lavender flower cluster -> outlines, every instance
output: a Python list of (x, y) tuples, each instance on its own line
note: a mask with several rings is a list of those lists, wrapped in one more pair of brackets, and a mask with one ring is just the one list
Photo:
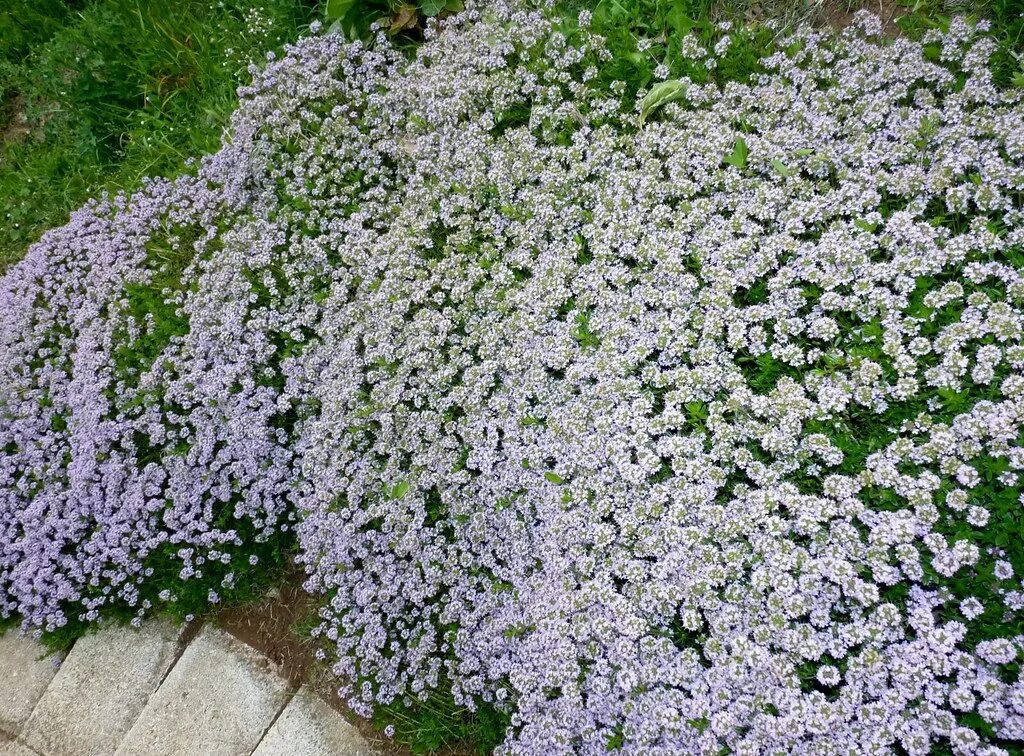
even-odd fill
[[(920, 41), (881, 41), (879, 20), (864, 14), (844, 33), (801, 29), (745, 85), (673, 81), (633, 98), (598, 75), (609, 54), (584, 15), (570, 34), (546, 10), (497, 0), (435, 24), (411, 61), (379, 38), (371, 46), (316, 32), (254, 74), (222, 150), (177, 182), (154, 181), (139, 195), (94, 201), (45, 238), (1, 282), (0, 320), (0, 612), (47, 631), (125, 604), (142, 615), (176, 594), (146, 587), (222, 574), (226, 587), (274, 533), (296, 529), (309, 590), (324, 598), (316, 635), (357, 712), (450, 687), (457, 701), (511, 712), (504, 754), (605, 753), (926, 753), (944, 743), (958, 753), (1001, 754), (1024, 741), (1024, 595), (1019, 538), (1024, 432), (1024, 96), (995, 88), (986, 65), (994, 43), (963, 20)], [(682, 45), (712, 68), (730, 46)]]

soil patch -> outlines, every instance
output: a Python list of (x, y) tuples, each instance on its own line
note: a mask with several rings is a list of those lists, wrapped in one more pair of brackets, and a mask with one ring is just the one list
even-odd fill
[(0, 102), (0, 151), (4, 150), (8, 145), (23, 142), (31, 132), (31, 128), (28, 122), (25, 110), (25, 102), (21, 95), (16, 94)]
[(883, 34), (890, 38), (896, 38), (902, 35), (902, 31), (896, 22), (910, 11), (894, 0), (868, 0), (864, 2), (852, 3), (841, 0), (826, 0), (820, 4), (821, 21), (826, 24), (837, 29), (842, 29), (851, 25), (856, 12), (861, 9), (869, 11), (879, 17), (882, 23)]
[(272, 589), (255, 602), (227, 607), (213, 614), (209, 620), (238, 639), (255, 648), (274, 662), (292, 685), (299, 686), (306, 681), (315, 662), (315, 648), (311, 639), (303, 636), (296, 627), (306, 621), (313, 609), (311, 597), (301, 587), (301, 574), (290, 574), (280, 585)]
[(867, 10), (880, 18), (884, 36), (895, 39), (903, 34), (897, 23), (898, 19), (911, 11), (899, 4), (898, 0), (738, 0), (715, 0), (711, 13), (712, 20), (752, 25), (759, 25), (771, 22), (779, 23), (785, 29), (790, 29), (805, 22), (818, 27), (827, 26), (840, 30), (850, 26), (857, 11)]
[(315, 603), (312, 596), (301, 588), (304, 577), (300, 570), (294, 569), (283, 578), (279, 585), (271, 589), (260, 599), (254, 602), (224, 608), (208, 616), (207, 620), (258, 651), (275, 663), (294, 688), (307, 684), (357, 728), (374, 750), (384, 756), (409, 756), (411, 751), (399, 746), (376, 730), (370, 722), (354, 714), (337, 694), (337, 686), (325, 664), (316, 659), (316, 645), (304, 630), (315, 615)]

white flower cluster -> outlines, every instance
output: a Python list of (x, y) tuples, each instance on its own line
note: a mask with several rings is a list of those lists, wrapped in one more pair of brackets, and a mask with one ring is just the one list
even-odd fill
[[(559, 36), (537, 13), (497, 9), (467, 14), (463, 29), (439, 32), (363, 120), (392, 135), (402, 176), (399, 196), (361, 205), (359, 224), (337, 240), (353, 277), (332, 291), (307, 366), (321, 414), (303, 433), (304, 520), (299, 529), (315, 588), (331, 596), (319, 633), (331, 641), (355, 706), (420, 695), (446, 679), (461, 697), (514, 705), (508, 753), (603, 752), (612, 742), (628, 753), (759, 753), (796, 748), (816, 752), (926, 751), (947, 738), (957, 751), (992, 751), (1024, 736), (1023, 690), (1014, 665), (1021, 648), (1018, 582), (995, 544), (1019, 527), (1022, 400), (1024, 114), (1019, 101), (993, 89), (983, 63), (991, 44), (960, 22), (941, 40), (941, 66), (920, 43), (873, 43), (873, 18), (840, 36), (804, 30), (750, 86), (696, 87), (641, 128), (631, 106), (593, 84), (586, 70), (602, 58), (600, 40)], [(740, 165), (724, 162), (741, 140), (747, 156)]]
[[(165, 386), (119, 426), (73, 421), (71, 457), (87, 457), (119, 433), (165, 451), (129, 483), (175, 503), (167, 512), (147, 499), (148, 538), (190, 544), (197, 554), (231, 541), (208, 502), (229, 501), (264, 534), (294, 516), (310, 590), (324, 597), (318, 636), (357, 711), (451, 687), (458, 702), (496, 706), (512, 714), (503, 753), (862, 753), (903, 752), (1008, 753), (1024, 742), (1022, 487), (1024, 437), (1024, 100), (993, 87), (986, 65), (993, 43), (961, 20), (922, 41), (879, 42), (880, 22), (864, 14), (843, 34), (805, 29), (784, 42), (749, 84), (693, 85), (652, 113), (597, 75), (609, 54), (585, 25), (568, 32), (543, 10), (494, 1), (433, 25), (412, 62), (389, 49), (314, 35), (260, 73), (235, 119), (234, 143), (174, 190), (169, 222), (199, 223), (203, 240), (175, 301), (190, 326), (108, 408), (97, 389), (85, 397), (98, 418)], [(109, 317), (100, 303), (74, 321), (76, 376), (93, 368), (84, 345), (114, 355), (109, 341), (154, 331), (124, 315), (90, 331), (86, 320)], [(39, 251), (4, 285), (20, 313), (40, 308), (28, 266), (44, 267)], [(146, 568), (127, 522), (117, 532), (132, 578)], [(92, 276), (109, 289), (152, 274), (138, 253), (131, 263), (147, 273)], [(19, 351), (3, 375), (38, 378), (39, 365)], [(115, 483), (143, 456), (141, 448), (102, 468)], [(730, 44), (684, 46), (713, 69)], [(48, 514), (39, 506), (7, 531), (37, 533)], [(35, 484), (1, 482), (12, 502), (32, 499)], [(8, 606), (30, 603), (29, 575), (20, 576)], [(44, 431), (25, 420), (11, 451)], [(48, 254), (90, 260), (89, 243)], [(48, 576), (73, 560), (49, 548)], [(70, 466), (82, 492), (103, 489)], [(64, 363), (43, 359), (52, 382)], [(65, 587), (45, 610), (78, 593)]]

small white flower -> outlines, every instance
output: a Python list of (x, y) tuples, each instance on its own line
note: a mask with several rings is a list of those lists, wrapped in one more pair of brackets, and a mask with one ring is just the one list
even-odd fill
[(996, 560), (994, 571), (996, 577), (1000, 580), (1008, 580), (1012, 578), (1014, 574), (1014, 570), (1012, 565), (1010, 562), (1003, 560)]
[(972, 620), (981, 615), (984, 611), (984, 606), (976, 597), (971, 597), (960, 602), (960, 611), (968, 620)]
[(840, 672), (835, 666), (829, 665), (822, 665), (818, 670), (816, 674), (816, 678), (822, 685), (830, 687), (836, 685), (840, 682), (841, 678)]

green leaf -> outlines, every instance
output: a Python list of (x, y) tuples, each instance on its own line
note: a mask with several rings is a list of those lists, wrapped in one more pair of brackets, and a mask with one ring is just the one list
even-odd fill
[(640, 114), (641, 122), (645, 121), (648, 116), (657, 109), (666, 104), (684, 97), (688, 88), (688, 83), (680, 80), (672, 80), (659, 83), (653, 86), (646, 96), (642, 99)]
[(356, 0), (327, 0), (324, 6), (325, 15), (328, 20), (335, 21), (340, 19), (346, 15), (356, 4)]
[(564, 483), (564, 479), (560, 476), (553, 472), (546, 472), (544, 478), (550, 482), (557, 485)]
[(710, 720), (706, 717), (688, 719), (686, 723), (698, 730), (698, 732), (703, 734), (708, 728), (710, 725)]
[(400, 499), (410, 490), (410, 483), (404, 480), (397, 483), (392, 489), (390, 493), (390, 498), (395, 500)]
[(690, 415), (700, 420), (704, 420), (708, 418), (708, 412), (707, 405), (701, 401), (694, 401), (685, 404), (685, 408)]
[(742, 137), (738, 137), (732, 153), (724, 158), (724, 162), (734, 166), (741, 170), (745, 168), (747, 164), (748, 148), (745, 141)]
[(699, 24), (686, 13), (686, 3), (677, 2), (666, 14), (666, 21), (679, 36), (684, 36)]
[(802, 157), (813, 155), (816, 151), (812, 148), (800, 148), (795, 151), (795, 155)]
[(420, 12), (427, 17), (433, 17), (445, 9), (447, 0), (420, 0), (419, 5)]
[(788, 168), (781, 160), (777, 159), (772, 159), (772, 165), (778, 173), (785, 177), (790, 177), (793, 173), (792, 169)]

